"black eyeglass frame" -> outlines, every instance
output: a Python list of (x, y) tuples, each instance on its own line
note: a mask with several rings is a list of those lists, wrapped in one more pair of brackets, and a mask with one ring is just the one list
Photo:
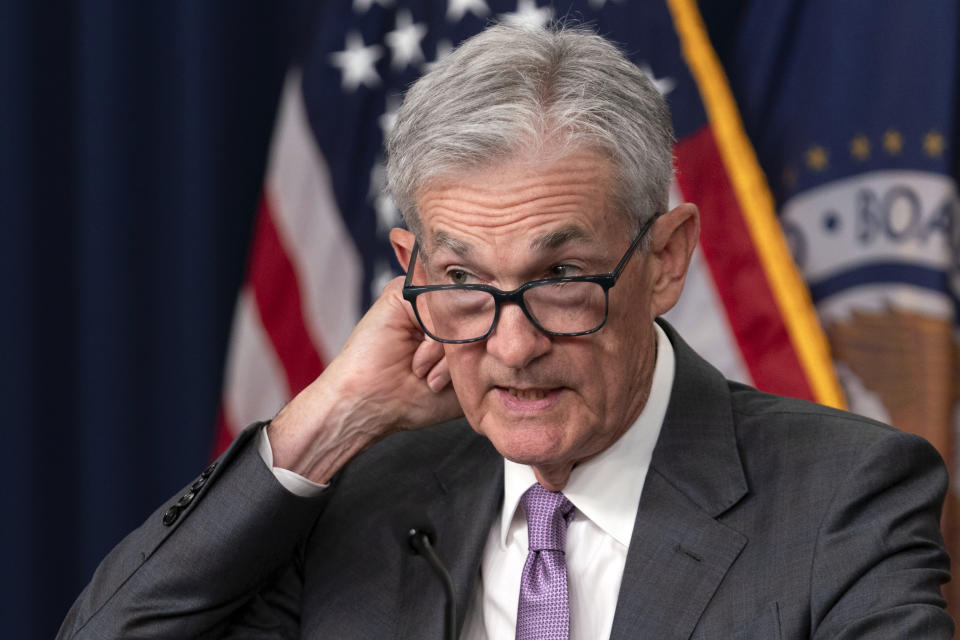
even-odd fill
[[(473, 284), (411, 285), (414, 267), (419, 250), (419, 241), (415, 240), (402, 291), (403, 298), (411, 304), (418, 321), (425, 334), (437, 342), (448, 344), (465, 344), (484, 340), (491, 334), (498, 322), (501, 305), (507, 302), (517, 304), (527, 318), (537, 329), (547, 335), (561, 337), (572, 337), (592, 334), (600, 330), (607, 322), (609, 307), (609, 289), (615, 285), (627, 264), (653, 223), (663, 214), (657, 213), (649, 218), (643, 225), (627, 250), (614, 269), (610, 272), (599, 274), (546, 279), (530, 281), (511, 291), (504, 291), (492, 286), (483, 284)], [(576, 332), (557, 332), (546, 329), (537, 321), (527, 308), (523, 300), (523, 293), (535, 287), (569, 282), (587, 282), (599, 284), (604, 289), (605, 303), (603, 320), (593, 329)], [(492, 295), (495, 303), (494, 315), (489, 329), (482, 335), (476, 338), (455, 340), (438, 338), (428, 330), (419, 313), (415, 298), (423, 294), (441, 290), (468, 290), (483, 291)]]

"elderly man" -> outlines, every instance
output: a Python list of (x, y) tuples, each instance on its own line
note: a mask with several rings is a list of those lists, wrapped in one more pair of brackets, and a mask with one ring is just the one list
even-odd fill
[(439, 557), (449, 566), (458, 609), (452, 624), (460, 638), (950, 638), (953, 630), (939, 591), (950, 572), (937, 525), (947, 479), (942, 463), (927, 442), (864, 418), (770, 395), (725, 380), (658, 318), (678, 300), (698, 233), (698, 211), (688, 203), (667, 211), (673, 129), (665, 103), (643, 74), (605, 40), (580, 29), (526, 30), (497, 26), (467, 41), (409, 90), (389, 140), (389, 187), (410, 228), (391, 232), (393, 246), (408, 275), (390, 283), (325, 372), (266, 425), (254, 425), (178, 499), (162, 507), (109, 555), (64, 622), (61, 638), (158, 637), (437, 638), (443, 629), (444, 593), (426, 561), (407, 552), (404, 531), (429, 525)]

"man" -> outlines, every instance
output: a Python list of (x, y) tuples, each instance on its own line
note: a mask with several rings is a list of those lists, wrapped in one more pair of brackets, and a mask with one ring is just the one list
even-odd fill
[(323, 638), (440, 637), (443, 621), (443, 591), (425, 561), (406, 552), (405, 530), (430, 523), (439, 557), (451, 568), (459, 637), (682, 638), (950, 638), (953, 630), (939, 590), (950, 574), (937, 523), (947, 481), (941, 460), (926, 442), (863, 418), (765, 394), (723, 379), (658, 318), (679, 298), (698, 232), (698, 211), (688, 203), (668, 211), (672, 133), (667, 107), (646, 77), (609, 43), (582, 30), (493, 28), (469, 40), (409, 90), (388, 143), (390, 189), (410, 228), (391, 232), (391, 241), (408, 277), (391, 282), (324, 373), (268, 423), (251, 427), (173, 503), (164, 506), (110, 554), (65, 620), (60, 637), (288, 637)]

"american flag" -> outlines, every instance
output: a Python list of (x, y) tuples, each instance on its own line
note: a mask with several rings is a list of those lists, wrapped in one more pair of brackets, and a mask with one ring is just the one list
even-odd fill
[(248, 423), (272, 416), (284, 403), (318, 375), (343, 344), (359, 316), (398, 269), (386, 238), (389, 229), (402, 223), (397, 210), (384, 191), (385, 176), (382, 143), (406, 87), (457, 44), (495, 21), (539, 27), (557, 19), (586, 24), (616, 43), (650, 76), (671, 106), (678, 141), (675, 148), (677, 170), (671, 199), (692, 201), (701, 206), (703, 233), (680, 305), (667, 317), (703, 355), (731, 377), (773, 392), (839, 405), (842, 401), (823, 336), (774, 215), (773, 203), (693, 0), (639, 2), (600, 0), (548, 3), (537, 0), (351, 0), (332, 0), (321, 5), (310, 49), (300, 65), (289, 72), (279, 112), (245, 284), (238, 299), (229, 354), (217, 442), (220, 450)]

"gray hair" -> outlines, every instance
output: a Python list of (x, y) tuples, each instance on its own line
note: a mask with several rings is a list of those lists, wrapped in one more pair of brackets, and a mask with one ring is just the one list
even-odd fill
[(468, 39), (409, 88), (387, 140), (387, 187), (411, 231), (422, 236), (416, 198), (432, 179), (492, 165), (524, 153), (560, 155), (579, 150), (592, 150), (611, 160), (614, 183), (613, 204), (631, 217), (638, 228), (651, 216), (666, 211), (672, 174), (673, 127), (667, 105), (648, 77), (612, 44), (587, 28), (556, 25), (543, 29), (496, 25)]

